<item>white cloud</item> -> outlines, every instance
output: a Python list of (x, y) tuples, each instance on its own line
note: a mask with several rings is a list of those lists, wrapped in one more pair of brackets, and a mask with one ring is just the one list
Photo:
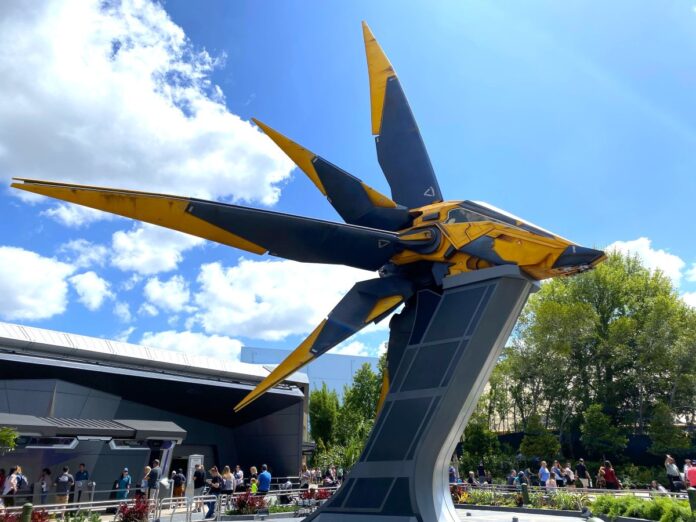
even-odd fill
[(142, 280), (142, 276), (138, 274), (134, 273), (126, 280), (121, 283), (121, 289), (125, 291), (130, 291)]
[(120, 332), (115, 336), (114, 337), (115, 340), (126, 343), (128, 342), (130, 337), (136, 329), (136, 327), (135, 326), (131, 326)]
[(157, 278), (150, 278), (147, 282), (144, 288), (144, 295), (149, 302), (161, 309), (172, 312), (180, 312), (184, 309), (190, 298), (190, 294), (188, 285), (181, 275), (175, 275), (167, 281), (162, 282)]
[(685, 262), (681, 258), (662, 249), (653, 249), (651, 245), (651, 240), (645, 237), (643, 237), (629, 241), (617, 241), (613, 243), (606, 248), (607, 251), (615, 250), (624, 254), (633, 254), (638, 256), (647, 268), (652, 270), (656, 269), (660, 269), (665, 275), (671, 279), (675, 286), (679, 286), (682, 275), (682, 270), (685, 266)]
[(128, 323), (132, 321), (132, 316), (129, 304), (122, 301), (120, 301), (115, 303), (113, 310), (114, 315), (116, 315), (119, 320), (125, 323)]
[(686, 292), (681, 295), (684, 302), (688, 305), (694, 308), (696, 308), (696, 292)]
[(110, 290), (110, 285), (107, 281), (100, 277), (93, 271), (83, 273), (72, 276), (69, 280), (71, 282), (79, 296), (78, 300), (87, 308), (92, 311), (98, 310), (106, 299), (115, 297)]
[(242, 259), (235, 267), (224, 267), (218, 262), (202, 265), (197, 281), (201, 290), (195, 294), (194, 300), (199, 309), (195, 317), (197, 323), (201, 324), (206, 332), (270, 340), (280, 340), (292, 334), (303, 334), (312, 330), (335, 306), (355, 282), (371, 278), (371, 273), (343, 266), (307, 264), (290, 261), (254, 261)]
[(138, 312), (141, 315), (147, 315), (151, 317), (157, 316), (159, 313), (158, 309), (153, 305), (148, 303), (144, 303), (139, 307)]
[(172, 330), (158, 332), (145, 332), (139, 344), (150, 347), (202, 356), (212, 357), (227, 360), (238, 360), (242, 345), (241, 341), (226, 336), (214, 335), (206, 335), (201, 333), (186, 331), (180, 332)]
[(65, 311), (68, 301), (68, 285), (66, 280), (74, 271), (75, 267), (21, 248), (0, 246), (0, 313), (0, 317), (6, 320), (36, 320), (50, 318)]
[(108, 247), (92, 243), (84, 239), (76, 239), (68, 242), (60, 246), (59, 253), (66, 255), (69, 262), (78, 268), (88, 268), (95, 265), (103, 266), (108, 257)]
[(112, 237), (112, 253), (111, 264), (124, 271), (133, 271), (143, 275), (150, 275), (162, 272), (174, 270), (183, 258), (182, 253), (187, 250), (204, 243), (203, 239), (149, 224), (137, 224), (129, 231), (116, 231)]
[(344, 355), (367, 356), (371, 356), (370, 351), (367, 345), (359, 341), (347, 341), (343, 343), (332, 349), (330, 353), (335, 354)]
[(44, 215), (68, 227), (77, 228), (84, 226), (96, 221), (111, 219), (115, 216), (94, 209), (67, 203), (59, 203), (52, 207), (41, 212), (41, 215)]
[(691, 268), (687, 270), (685, 276), (686, 276), (686, 280), (690, 282), (696, 282), (696, 263), (692, 263), (692, 264)]
[[(222, 63), (203, 50), (194, 49), (181, 28), (172, 21), (160, 3), (143, 0), (105, 2), (98, 0), (37, 0), (27, 9), (23, 3), (2, 3), (0, 23), (0, 101), (0, 177), (20, 176), (157, 191), (209, 198), (276, 203), (280, 192), (279, 183), (289, 176), (293, 163), (258, 129), (227, 110), (221, 90), (210, 82), (211, 71)], [(99, 215), (61, 205), (51, 212), (51, 216), (75, 227)]]

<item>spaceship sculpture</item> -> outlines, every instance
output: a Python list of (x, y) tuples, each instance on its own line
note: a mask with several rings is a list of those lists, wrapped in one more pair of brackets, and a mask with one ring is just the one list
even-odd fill
[(472, 201), (445, 202), (415, 121), (396, 74), (367, 25), (363, 24), (370, 83), (372, 126), (379, 163), (392, 191), (390, 198), (260, 122), (253, 120), (305, 173), (344, 219), (342, 224), (191, 198), (17, 178), (13, 187), (170, 228), (258, 254), (265, 253), (302, 262), (340, 264), (379, 272), (379, 277), (357, 283), (296, 350), (234, 408), (238, 411), (300, 368), (371, 323), (382, 320), (405, 302), (404, 311), (392, 318), (380, 414), (364, 452), (339, 494), (313, 516), (321, 520), (371, 520), (381, 516), (394, 520), (454, 520), (442, 470), (491, 371), (496, 358), (537, 279), (580, 273), (593, 267), (605, 258), (602, 251), (582, 247), (486, 204)]

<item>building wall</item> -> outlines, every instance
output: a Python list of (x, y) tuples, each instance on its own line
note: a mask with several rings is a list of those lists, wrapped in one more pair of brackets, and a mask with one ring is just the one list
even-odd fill
[[(376, 373), (379, 359), (375, 357), (370, 357), (346, 355), (341, 355), (328, 353), (313, 361), (302, 370), (307, 374), (310, 384), (310, 390), (319, 389), (325, 383), (330, 390), (335, 390), (339, 396), (342, 396), (344, 386), (351, 384), (355, 372), (365, 363), (370, 364)], [(240, 360), (247, 363), (264, 364), (280, 364), (291, 352), (287, 350), (268, 348), (257, 348), (244, 346), (241, 351)]]
[[(164, 420), (174, 422), (187, 431), (186, 439), (174, 451), (175, 462), (182, 463), (180, 459), (192, 454), (203, 454), (205, 467), (240, 464), (246, 471), (252, 465), (268, 464), (277, 476), (296, 475), (301, 457), (302, 439), (303, 401), (235, 428), (224, 426), (225, 416), (231, 415), (233, 403), (220, 400), (219, 411), (220, 424), (176, 413), (176, 395), (161, 397), (169, 410), (160, 409), (87, 387), (55, 379), (0, 379), (0, 411), (19, 414), (82, 419), (121, 419)], [(110, 450), (105, 442), (83, 441), (75, 450), (37, 449), (17, 451), (0, 458), (0, 467), (7, 469), (18, 464), (24, 466), (31, 481), (36, 480), (44, 466), (48, 466), (55, 475), (65, 464), (75, 471), (80, 462), (84, 462), (98, 484), (98, 489), (109, 489), (123, 467), (128, 467), (134, 480), (141, 480), (143, 467), (151, 460), (150, 450)], [(205, 396), (206, 401), (215, 400)]]

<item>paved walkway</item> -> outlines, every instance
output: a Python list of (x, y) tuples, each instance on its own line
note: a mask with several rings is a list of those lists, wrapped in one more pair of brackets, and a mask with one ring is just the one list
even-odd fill
[[(481, 510), (477, 510), (473, 509), (457, 509), (460, 519), (464, 522), (511, 522), (515, 516), (519, 522), (575, 522), (582, 521), (585, 519), (578, 517), (574, 517), (547, 515), (529, 514), (525, 513), (521, 514), (509, 512), (505, 512)], [(466, 515), (470, 512), (470, 516)]]

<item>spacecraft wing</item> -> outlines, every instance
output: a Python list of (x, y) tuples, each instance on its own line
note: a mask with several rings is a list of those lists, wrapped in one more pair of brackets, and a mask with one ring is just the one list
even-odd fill
[(367, 57), (370, 86), (372, 126), (372, 134), (376, 136), (376, 144), (379, 163), (391, 188), (392, 200), (411, 209), (442, 201), (442, 195), (424, 143), (416, 122), (394, 69), (365, 22), (363, 22), (363, 32)]
[(367, 185), (359, 179), (298, 144), (256, 119), (252, 120), (287, 154), (325, 196), (343, 219), (347, 223), (387, 230), (399, 230), (409, 227), (410, 217), (407, 208), (396, 203)]
[(364, 227), (330, 222), (209, 201), (158, 194), (33, 180), (18, 179), (12, 186), (21, 189), (176, 230), (258, 254), (266, 253), (298, 261), (345, 265), (368, 270), (376, 270), (392, 257), (399, 246), (396, 234)]
[(251, 392), (235, 407), (235, 411), (239, 411), (268, 390), (310, 362), (328, 351), (372, 322), (377, 322), (396, 309), (402, 302), (413, 294), (413, 282), (397, 277), (387, 277), (363, 281), (355, 284), (332, 311), (302, 343)]

